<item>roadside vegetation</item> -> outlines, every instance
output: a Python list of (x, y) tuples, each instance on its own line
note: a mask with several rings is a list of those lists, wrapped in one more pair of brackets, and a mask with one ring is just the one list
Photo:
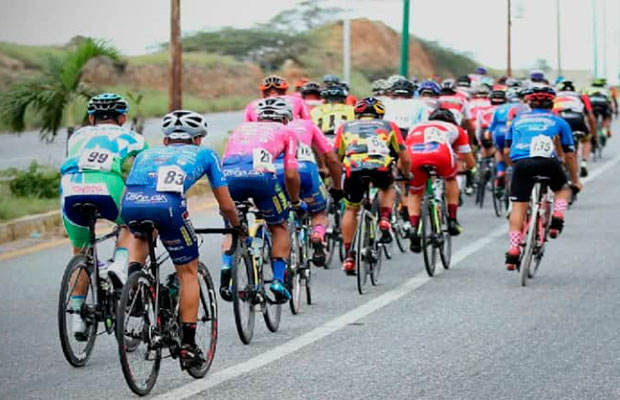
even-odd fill
[(13, 168), (2, 170), (0, 172), (0, 222), (1, 222), (29, 215), (41, 213), (55, 210), (59, 208), (59, 190), (60, 174), (56, 169), (40, 165), (34, 162), (25, 170), (20, 170)]

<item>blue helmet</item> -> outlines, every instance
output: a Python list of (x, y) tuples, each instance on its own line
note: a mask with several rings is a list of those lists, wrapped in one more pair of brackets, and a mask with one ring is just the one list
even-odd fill
[(481, 75), (486, 75), (487, 73), (487, 69), (483, 67), (478, 67), (475, 69), (475, 73)]
[(88, 115), (126, 115), (129, 109), (127, 101), (120, 95), (113, 93), (104, 93), (92, 97), (89, 102), (87, 108)]
[(545, 76), (543, 71), (539, 70), (532, 70), (530, 73), (529, 77), (531, 81), (536, 82), (540, 82), (545, 80)]
[(421, 83), (418, 88), (418, 93), (421, 94), (430, 92), (431, 93), (436, 96), (439, 96), (441, 89), (438, 83), (428, 80)]

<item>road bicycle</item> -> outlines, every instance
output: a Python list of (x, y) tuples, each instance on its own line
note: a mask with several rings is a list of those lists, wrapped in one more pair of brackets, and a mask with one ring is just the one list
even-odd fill
[(481, 208), (483, 209), (486, 191), (488, 186), (491, 193), (495, 193), (495, 179), (493, 179), (494, 173), (494, 161), (492, 157), (479, 157), (477, 161), (477, 170), (474, 179), (474, 184), (476, 191), (475, 203)]
[[(208, 270), (202, 262), (198, 263), (199, 300), (196, 333), (196, 343), (202, 354), (202, 359), (200, 363), (184, 364), (179, 357), (182, 341), (182, 334), (178, 293), (178, 281), (175, 273), (169, 274), (166, 286), (160, 282), (160, 267), (168, 258), (167, 252), (157, 257), (155, 253), (156, 244), (155, 225), (152, 221), (133, 221), (129, 223), (130, 228), (145, 235), (149, 247), (148, 260), (139, 271), (131, 273), (122, 291), (117, 312), (117, 325), (116, 330), (119, 354), (123, 375), (130, 389), (138, 395), (146, 395), (151, 391), (157, 379), (162, 358), (170, 357), (179, 360), (181, 369), (187, 371), (190, 376), (198, 379), (204, 377), (210, 368), (215, 354), (218, 334), (218, 312), (215, 286)], [(233, 229), (196, 229), (195, 234), (221, 234), (236, 233)], [(133, 351), (129, 351), (130, 343), (139, 342)], [(168, 354), (163, 354), (167, 348)]]
[(253, 337), (255, 322), (255, 314), (257, 309), (262, 312), (265, 323), (270, 332), (275, 332), (279, 329), (282, 303), (277, 301), (268, 288), (273, 279), (270, 256), (271, 252), (271, 237), (267, 226), (260, 211), (249, 201), (236, 202), (242, 224), (250, 227), (248, 237), (243, 240), (239, 240), (234, 247), (230, 286), (231, 290), (236, 329), (240, 340), (245, 344), (249, 344)]
[[(111, 281), (108, 277), (101, 274), (100, 266), (105, 265), (98, 255), (97, 246), (107, 240), (117, 237), (120, 228), (117, 226), (109, 233), (96, 237), (95, 229), (99, 214), (95, 205), (87, 203), (81, 203), (73, 206), (79, 210), (86, 220), (89, 231), (89, 240), (79, 253), (70, 260), (65, 270), (61, 283), (58, 306), (58, 323), (60, 340), (63, 353), (67, 361), (74, 367), (80, 367), (85, 365), (90, 357), (95, 343), (96, 337), (104, 333), (111, 334), (115, 331), (116, 310), (119, 294), (114, 288)], [(72, 333), (72, 319), (79, 316), (85, 324), (86, 328), (84, 332), (78, 333)], [(72, 297), (83, 296), (83, 300), (79, 306), (72, 304)], [(103, 329), (99, 332), (98, 327), (99, 323), (103, 323)]]
[(553, 209), (553, 203), (554, 195), (548, 185), (550, 181), (549, 177), (537, 176), (534, 179), (535, 183), (533, 187), (526, 217), (522, 232), (522, 239), (520, 246), (522, 250), (518, 266), (518, 270), (520, 271), (521, 285), (526, 287), (528, 279), (532, 279), (536, 273), (542, 260), (548, 239), (549, 231)]
[(311, 284), (311, 280), (310, 235), (312, 230), (310, 226), (310, 221), (307, 214), (300, 215), (300, 213), (292, 210), (289, 214), (289, 220), (288, 227), (291, 240), (290, 244), (291, 248), (286, 277), (287, 288), (290, 288), (291, 298), (289, 301), (290, 310), (295, 316), (301, 312), (303, 292), (305, 292), (307, 305), (312, 305)]
[(447, 204), (444, 191), (443, 180), (437, 178), (435, 166), (425, 165), (420, 168), (428, 174), (428, 178), (426, 184), (426, 189), (423, 197), (420, 221), (418, 227), (418, 234), (421, 239), (424, 259), (426, 271), (430, 277), (434, 276), (437, 259), (437, 255), (439, 255), (444, 269), (449, 269), (451, 260), (451, 253), (452, 249), (451, 236), (448, 231), (448, 221)]
[[(401, 253), (405, 253), (407, 250), (407, 246), (406, 239), (409, 238), (410, 224), (408, 217), (408, 213), (405, 211), (407, 206), (403, 202), (407, 197), (408, 193), (408, 185), (404, 184), (404, 191), (398, 183), (394, 185), (396, 194), (391, 219), (393, 241), (396, 242), (397, 246)], [(401, 178), (396, 178), (395, 182), (405, 182), (409, 179)]]
[(341, 222), (344, 206), (344, 201), (334, 202), (330, 195), (327, 200), (327, 205), (326, 209), (329, 220), (329, 225), (326, 230), (325, 238), (326, 244), (325, 248), (326, 254), (326, 259), (324, 268), (328, 269), (332, 262), (334, 256), (337, 252), (341, 263), (345, 258), (345, 253), (341, 230)]

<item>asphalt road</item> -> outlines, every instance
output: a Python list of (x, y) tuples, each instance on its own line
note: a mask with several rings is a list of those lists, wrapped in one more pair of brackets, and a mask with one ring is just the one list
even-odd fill
[[(64, 160), (66, 152), (66, 129), (61, 129), (53, 142), (40, 141), (39, 131), (30, 131), (19, 134), (0, 134), (0, 169), (13, 167), (20, 168), (26, 168), (34, 159), (40, 163), (58, 166)], [(209, 127), (209, 133), (205, 142), (206, 146), (218, 146), (224, 139), (228, 131), (236, 126), (242, 119), (243, 111), (226, 112), (206, 114)], [(149, 119), (145, 125), (144, 136), (153, 143), (158, 143), (162, 136), (160, 128), (160, 119)]]
[[(219, 302), (220, 329), (216, 357), (210, 373), (202, 380), (195, 380), (180, 371), (176, 362), (165, 359), (152, 395), (157, 398), (268, 399), (361, 399), (365, 398), (428, 399), (620, 399), (620, 297), (617, 292), (620, 285), (620, 234), (618, 230), (620, 187), (616, 171), (620, 166), (620, 139), (614, 138), (607, 147), (605, 158), (593, 165), (594, 177), (589, 181), (577, 204), (568, 212), (566, 228), (560, 239), (551, 242), (536, 278), (525, 288), (520, 286), (518, 274), (504, 270), (503, 255), (507, 245), (507, 221), (496, 218), (489, 207), (479, 211), (468, 198), (460, 218), (467, 231), (454, 241), (454, 267), (431, 279), (426, 276), (421, 255), (399, 254), (384, 266), (381, 284), (362, 297), (356, 291), (354, 279), (344, 276), (339, 269), (316, 270), (313, 296), (316, 303), (295, 317), (286, 308), (279, 332), (270, 334), (258, 318), (253, 343), (244, 347), (236, 336), (230, 303)], [(69, 247), (65, 245), (0, 262), (0, 303), (0, 398), (12, 399), (127, 398), (133, 396), (123, 380), (113, 336), (99, 336), (89, 365), (78, 370), (67, 365), (61, 352), (56, 325), (57, 294), (62, 273), (69, 256)], [(214, 277), (218, 277), (219, 240), (210, 237), (200, 250)], [(219, 220), (214, 210), (193, 216), (194, 226), (214, 226)]]

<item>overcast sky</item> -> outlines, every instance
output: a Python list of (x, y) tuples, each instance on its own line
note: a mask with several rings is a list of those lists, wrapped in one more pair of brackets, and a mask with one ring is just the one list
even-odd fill
[[(152, 51), (155, 45), (168, 39), (169, 31), (169, 0), (0, 0), (0, 40), (29, 44), (63, 44), (77, 34), (107, 39), (127, 54), (139, 54)], [(411, 0), (411, 32), (416, 35), (471, 54), (483, 64), (499, 68), (505, 68), (506, 52), (506, 0)], [(556, 49), (556, 0), (512, 0), (515, 18), (513, 22), (513, 68), (531, 68), (537, 58), (546, 58), (554, 68), (557, 62)], [(258, 22), (265, 22), (280, 11), (295, 6), (297, 0), (182, 0), (182, 28), (184, 33), (223, 26), (246, 27)], [(561, 33), (563, 67), (569, 69), (592, 69), (593, 63), (592, 0), (559, 0), (561, 5)], [(605, 71), (603, 54), (607, 54), (607, 74), (614, 82), (618, 73), (620, 42), (620, 0), (595, 0), (597, 4), (599, 63), (599, 76)], [(352, 16), (361, 16), (381, 20), (400, 31), (402, 22), (402, 0), (329, 0), (337, 5), (349, 8)], [(604, 51), (603, 15), (607, 14), (607, 52)]]

